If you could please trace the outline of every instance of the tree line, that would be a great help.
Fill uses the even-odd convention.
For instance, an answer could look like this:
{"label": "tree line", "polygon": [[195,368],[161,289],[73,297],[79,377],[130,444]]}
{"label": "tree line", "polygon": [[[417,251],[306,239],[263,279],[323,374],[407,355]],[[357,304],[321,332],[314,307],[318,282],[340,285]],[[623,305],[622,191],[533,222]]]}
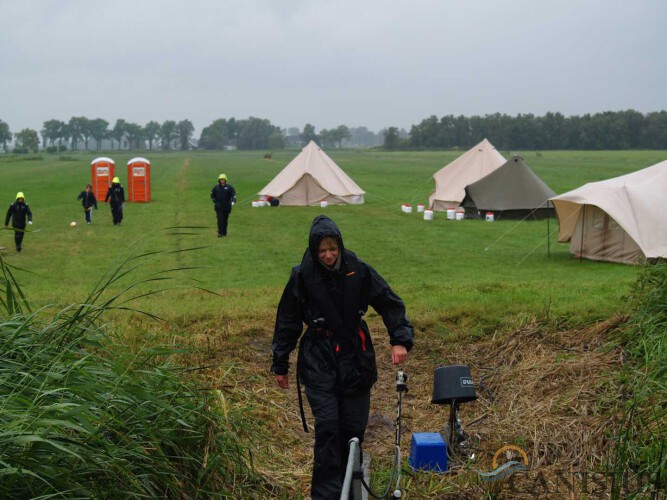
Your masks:
{"label": "tree line", "polygon": [[[95,149],[101,149],[103,140],[110,141],[110,149],[153,149],[159,144],[160,148],[165,150],[176,149],[189,149],[194,127],[190,120],[177,121],[167,120],[161,124],[155,121],[150,121],[144,126],[121,119],[117,120],[111,129],[107,120],[101,118],[91,119],[82,116],[72,118],[67,122],[55,119],[44,122],[41,132],[43,148],[48,152],[82,149],[88,150],[93,145]],[[27,128],[12,135],[7,124],[0,119],[0,142],[5,150],[13,138],[15,143],[14,152],[20,153],[35,152],[40,148],[40,138],[37,131]]]}
{"label": "tree line", "polygon": [[385,135],[384,148],[389,149],[446,149],[458,147],[465,148],[472,147],[484,138],[488,138],[498,149],[531,150],[611,150],[634,149],[667,149],[667,110],[645,114],[632,110],[616,112],[606,112],[565,117],[563,114],[550,112],[541,117],[530,114],[520,114],[514,116],[499,113],[473,117],[446,115],[439,119],[434,115],[411,127],[408,139],[400,140],[396,127],[390,127]]}
{"label": "tree line", "polygon": [[167,120],[162,123],[151,121],[142,126],[119,118],[111,128],[108,121],[100,118],[72,117],[68,122],[52,119],[45,122],[40,132],[28,128],[12,134],[7,123],[0,119],[0,144],[5,152],[9,143],[14,143],[14,152],[25,153],[39,150],[40,146],[48,152],[83,149],[187,150],[193,148],[212,150],[233,149],[256,150],[270,150],[302,146],[313,140],[324,147],[381,146],[388,150],[405,149],[437,149],[470,148],[486,137],[499,149],[530,150],[567,150],[667,149],[667,110],[645,114],[633,110],[569,116],[550,112],[541,117],[530,114],[507,115],[499,113],[472,117],[448,115],[439,118],[433,115],[412,126],[409,133],[396,127],[385,128],[376,134],[365,127],[350,127],[343,125],[317,133],[314,125],[307,123],[301,131],[295,127],[283,130],[266,119],[251,117],[247,119],[225,118],[217,119],[203,129],[198,140],[193,139],[194,127],[190,120]]}
{"label": "tree line", "polygon": [[6,152],[8,143],[14,142],[14,152],[21,153],[35,152],[42,148],[48,152],[85,149],[184,150],[195,148],[213,150],[233,149],[256,150],[271,150],[303,145],[313,140],[325,147],[362,146],[378,146],[382,144],[384,131],[376,134],[365,127],[349,128],[343,125],[330,129],[323,129],[317,134],[312,124],[306,124],[302,131],[297,128],[282,129],[266,119],[251,117],[247,119],[217,119],[203,129],[198,140],[193,139],[194,127],[190,120],[157,122],[153,120],[142,126],[119,118],[111,128],[108,121],[100,118],[92,119],[83,116],[70,118],[67,122],[55,119],[44,122],[40,131],[24,129],[14,134],[10,132],[8,124],[0,119],[0,143]]}

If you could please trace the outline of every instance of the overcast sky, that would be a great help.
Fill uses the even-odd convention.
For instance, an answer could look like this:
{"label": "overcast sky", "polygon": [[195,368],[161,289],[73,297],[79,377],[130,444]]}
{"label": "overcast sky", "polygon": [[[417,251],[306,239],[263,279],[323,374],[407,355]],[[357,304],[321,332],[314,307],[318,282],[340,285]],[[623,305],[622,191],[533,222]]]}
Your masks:
{"label": "overcast sky", "polygon": [[106,0],[0,0],[0,116],[14,133],[26,127],[40,130],[44,121],[54,118],[67,122],[73,115],[107,119],[112,126],[118,117],[142,125],[150,121],[191,119],[198,133],[217,118],[260,116],[283,128],[313,124],[317,131],[343,124],[377,131],[390,125],[408,129],[428,116],[532,113],[538,115],[554,110],[570,115],[629,109],[647,112],[667,109],[667,0]]}

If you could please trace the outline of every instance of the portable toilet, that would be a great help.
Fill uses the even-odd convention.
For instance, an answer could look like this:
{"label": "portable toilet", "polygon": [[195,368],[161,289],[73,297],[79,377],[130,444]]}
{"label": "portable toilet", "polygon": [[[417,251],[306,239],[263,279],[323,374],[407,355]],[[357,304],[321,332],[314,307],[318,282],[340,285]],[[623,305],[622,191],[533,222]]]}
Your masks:
{"label": "portable toilet", "polygon": [[115,164],[113,160],[107,157],[101,157],[94,159],[91,163],[91,173],[93,192],[97,200],[103,201],[111,184],[111,182],[115,175]]}
{"label": "portable toilet", "polygon": [[128,169],[127,173],[128,185],[128,200],[134,202],[150,202],[150,161],[141,157],[136,157],[128,161]]}

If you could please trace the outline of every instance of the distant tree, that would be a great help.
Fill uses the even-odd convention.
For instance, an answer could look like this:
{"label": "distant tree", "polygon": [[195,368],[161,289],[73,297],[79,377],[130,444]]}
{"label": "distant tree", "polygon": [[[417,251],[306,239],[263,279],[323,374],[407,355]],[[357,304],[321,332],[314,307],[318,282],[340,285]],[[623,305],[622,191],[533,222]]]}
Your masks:
{"label": "distant tree", "polygon": [[339,148],[342,148],[342,144],[344,140],[347,140],[351,138],[350,132],[347,126],[343,125],[339,125],[336,129],[333,130],[333,137]]}
{"label": "distant tree", "polygon": [[85,150],[88,150],[88,144],[89,140],[92,136],[92,132],[91,121],[86,117],[79,117],[79,123],[81,135],[83,139],[85,147]]}
{"label": "distant tree", "polygon": [[317,142],[319,141],[318,135],[315,132],[315,127],[311,124],[307,123],[304,127],[303,131],[300,135],[301,140],[303,145],[308,144],[311,140]]}
{"label": "distant tree", "polygon": [[159,136],[160,130],[160,124],[155,121],[150,121],[143,127],[143,134],[144,138],[148,141],[149,150],[153,150],[153,144]]}
{"label": "distant tree", "polygon": [[237,148],[247,150],[256,150],[269,148],[269,140],[273,134],[278,133],[282,135],[279,127],[273,126],[268,119],[263,119],[251,117],[246,120],[240,120],[240,131],[238,137]]}
{"label": "distant tree", "polygon": [[321,129],[319,135],[318,133],[318,138],[319,142],[322,147],[330,147],[334,146],[336,142],[335,131],[327,129]]}
{"label": "distant tree", "polygon": [[71,134],[70,130],[71,128],[68,123],[61,122],[63,123],[59,131],[57,140],[58,142],[59,149],[64,148],[66,149],[66,145],[70,138]]}
{"label": "distant tree", "polygon": [[628,148],[633,149],[641,147],[641,141],[642,131],[647,127],[647,118],[641,113],[634,110],[627,110],[618,113],[618,118],[622,125],[626,143]]}
{"label": "distant tree", "polygon": [[649,113],[646,117],[646,123],[641,135],[641,145],[646,148],[663,149],[667,149],[667,111]]}
{"label": "distant tree", "polygon": [[113,128],[110,133],[110,136],[117,141],[119,150],[121,149],[123,137],[125,136],[125,129],[127,122],[123,119],[117,119],[115,124]]}
{"label": "distant tree", "polygon": [[353,127],[349,129],[351,135],[351,139],[352,146],[374,146],[378,145],[376,134],[366,128],[368,127],[362,126],[360,127]]}
{"label": "distant tree", "polygon": [[39,149],[39,137],[38,132],[32,129],[26,128],[15,134],[15,139],[17,148],[21,148],[26,149],[30,151],[37,152]]}
{"label": "distant tree", "polygon": [[[438,119],[434,114],[418,124],[412,126],[410,133],[410,143],[412,147],[421,148],[430,148],[437,147],[438,134],[440,129],[440,125]],[[385,132],[384,136],[383,147],[386,147],[387,136]],[[396,129],[396,139],[398,139],[398,129]]]}
{"label": "distant tree", "polygon": [[194,132],[194,127],[191,121],[186,119],[179,122],[176,127],[180,144],[180,150],[188,150],[190,145],[190,140]]}
{"label": "distant tree", "polygon": [[230,134],[227,119],[217,119],[210,125],[202,129],[202,132],[198,143],[200,148],[210,150],[222,150],[227,144],[230,138]]}
{"label": "distant tree", "polygon": [[142,145],[143,135],[142,137],[143,128],[139,124],[133,123],[125,123],[125,134],[129,149],[142,149]]}
{"label": "distant tree", "polygon": [[90,120],[88,125],[89,127],[91,137],[96,141],[96,148],[97,150],[101,149],[101,144],[102,140],[108,137],[110,132],[108,128],[109,122],[101,118]]}
{"label": "distant tree", "polygon": [[0,120],[0,144],[2,144],[3,150],[6,151],[7,149],[7,143],[11,142],[12,137],[12,133],[10,131],[8,124],[2,120]]}
{"label": "distant tree", "polygon": [[161,147],[165,150],[170,150],[172,147],[172,145],[177,136],[177,123],[173,120],[166,120],[161,126],[160,131]]}
{"label": "distant tree", "polygon": [[41,131],[41,134],[45,141],[44,146],[48,144],[52,145],[61,137],[62,131],[65,125],[62,121],[55,119],[51,119],[43,123],[43,127]]}
{"label": "distant tree", "polygon": [[383,148],[389,150],[394,150],[398,149],[400,140],[399,135],[399,131],[397,127],[389,127],[386,131],[384,135],[384,139]]}
{"label": "distant tree", "polygon": [[291,136],[299,136],[300,134],[300,130],[296,127],[289,127],[287,131],[288,135]]}
{"label": "distant tree", "polygon": [[285,136],[283,131],[276,131],[269,136],[268,148],[273,150],[284,149],[285,147]]}
{"label": "distant tree", "polygon": [[568,145],[567,126],[565,117],[560,113],[547,112],[545,116],[542,119],[542,127],[545,144],[545,149],[566,149]]}
{"label": "distant tree", "polygon": [[81,116],[83,117],[71,117],[68,123],[69,137],[71,142],[70,146],[72,150],[78,149],[78,142],[86,137],[86,149],[87,147],[87,136],[89,136],[88,123],[88,118]]}

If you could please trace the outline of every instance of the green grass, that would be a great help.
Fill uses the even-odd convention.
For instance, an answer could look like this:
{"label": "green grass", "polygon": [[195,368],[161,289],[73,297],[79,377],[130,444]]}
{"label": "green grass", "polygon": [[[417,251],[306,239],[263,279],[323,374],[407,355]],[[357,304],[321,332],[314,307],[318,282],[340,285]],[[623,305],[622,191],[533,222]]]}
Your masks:
{"label": "green grass", "polygon": [[[191,246],[207,246],[202,252],[164,255],[151,264],[157,269],[172,266],[201,266],[206,269],[190,273],[211,289],[232,291],[222,308],[225,315],[271,315],[292,265],[297,263],[306,244],[310,220],[324,210],[317,207],[251,208],[256,193],[297,154],[293,151],[278,151],[271,160],[264,160],[262,152],[232,152],[142,153],[152,160],[152,203],[126,205],[124,225],[114,228],[108,207],[101,203],[91,226],[86,226],[76,196],[90,178],[90,160],[98,154],[72,154],[64,160],[48,155],[30,162],[9,158],[0,162],[1,198],[11,203],[16,192],[23,190],[35,216],[34,232],[26,235],[23,255],[14,254],[11,231],[0,231],[0,245],[9,247],[7,260],[29,272],[20,278],[36,306],[80,300],[104,271],[118,262],[131,250],[182,249]],[[556,243],[557,224],[552,220],[548,234],[546,222],[478,221],[449,222],[438,212],[433,222],[424,222],[419,214],[402,214],[401,202],[425,202],[432,187],[431,175],[459,154],[455,152],[427,152],[329,151],[330,155],[368,192],[364,206],[330,206],[324,211],[340,225],[346,245],[378,269],[406,300],[412,319],[426,326],[449,324],[464,330],[483,331],[524,318],[546,315],[560,321],[584,321],[605,316],[623,306],[626,289],[637,273],[634,267],[606,263],[580,262],[570,256],[567,245]],[[559,193],[587,182],[627,173],[661,160],[667,154],[657,151],[613,152],[548,152],[524,154],[527,163]],[[150,299],[141,306],[169,318],[221,313],[220,300],[204,296],[191,304],[191,290],[175,291],[160,300]],[[215,215],[208,195],[220,172],[225,172],[238,192],[238,201],[230,220],[230,236],[224,240],[215,237]],[[204,226],[196,237],[166,236],[159,229],[171,226]],[[117,174],[126,183],[126,162],[135,153],[106,152],[116,160]],[[68,227],[71,220],[80,222],[76,228]],[[550,244],[551,258],[547,258],[547,240]]]}
{"label": "green grass", "polygon": [[639,491],[664,491],[667,485],[667,408],[667,344],[665,340],[667,332],[667,264],[662,263],[646,269],[642,272],[632,292],[634,310],[621,341],[628,355],[629,361],[622,374],[625,385],[625,398],[623,412],[619,419],[619,433],[615,438],[616,444],[610,459],[610,467],[613,472],[612,498],[624,498],[631,473],[644,488],[635,488]]}
{"label": "green grass", "polygon": [[[243,418],[244,406],[236,403],[229,410],[222,392],[206,390],[173,361],[178,350],[156,346],[129,353],[121,339],[102,326],[105,314],[116,308],[127,308],[125,292],[115,293],[106,287],[124,279],[143,257],[138,256],[110,273],[91,294],[88,301],[55,311],[44,309],[31,314],[11,270],[0,256],[0,290],[3,298],[0,307],[0,497],[5,498],[169,498],[232,497],[263,489],[263,482],[252,470],[249,450],[240,444],[238,437],[248,430]],[[166,278],[173,273],[161,273],[159,279]],[[155,275],[142,280],[156,280]]]}

